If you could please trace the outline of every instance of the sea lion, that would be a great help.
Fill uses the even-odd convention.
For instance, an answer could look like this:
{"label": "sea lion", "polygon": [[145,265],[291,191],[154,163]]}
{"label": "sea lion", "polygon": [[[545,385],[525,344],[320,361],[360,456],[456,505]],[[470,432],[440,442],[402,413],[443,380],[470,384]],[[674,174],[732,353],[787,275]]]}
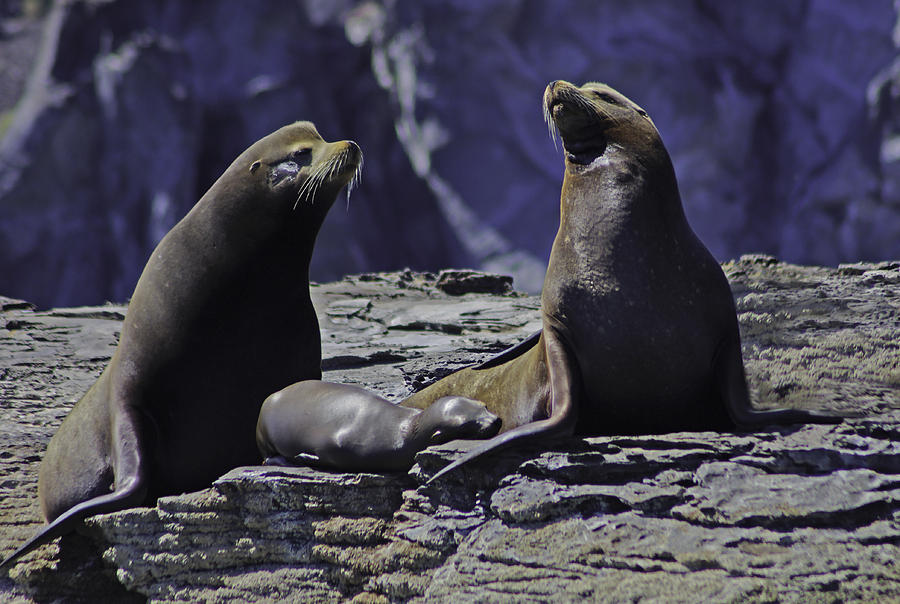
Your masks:
{"label": "sea lion", "polygon": [[745,428],[769,423],[836,422],[840,419],[800,410],[756,410],[751,403],[744,375],[736,313],[731,291],[721,267],[690,228],[682,207],[672,163],[653,122],[641,107],[605,84],[588,83],[580,88],[562,80],[548,84],[542,101],[550,133],[560,135],[565,155],[559,229],[553,244],[541,297],[542,331],[483,365],[461,370],[408,397],[401,405],[424,409],[441,396],[460,395],[483,401],[489,410],[503,419],[501,433],[443,469],[432,480],[483,454],[521,440],[573,434],[585,436],[631,433],[657,433],[691,429]]}
{"label": "sea lion", "polygon": [[268,394],[298,380],[321,378],[320,332],[309,292],[308,269],[317,233],[339,190],[357,179],[363,155],[355,141],[325,142],[310,122],[296,122],[267,135],[242,153],[180,222],[161,240],[144,268],[127,309],[119,343],[105,371],[71,411],[50,442],[40,468],[38,490],[42,514],[50,524],[0,564],[5,567],[21,554],[72,530],[83,518],[152,502],[159,496],[201,489],[230,468],[259,462],[252,434],[260,404]]}
{"label": "sea lion", "polygon": [[500,419],[486,410],[482,403],[468,398],[455,396],[442,397],[423,411],[400,406],[356,386],[309,380],[291,385],[269,396],[262,405],[256,431],[257,446],[269,465],[303,465],[343,471],[405,471],[411,467],[416,453],[428,446],[460,438],[488,438],[496,434],[500,426]]}

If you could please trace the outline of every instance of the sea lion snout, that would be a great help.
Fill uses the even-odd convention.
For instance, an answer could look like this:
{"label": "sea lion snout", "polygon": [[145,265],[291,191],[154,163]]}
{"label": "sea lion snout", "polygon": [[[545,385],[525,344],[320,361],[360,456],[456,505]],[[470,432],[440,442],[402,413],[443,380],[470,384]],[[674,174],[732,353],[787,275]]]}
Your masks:
{"label": "sea lion snout", "polygon": [[362,157],[362,151],[358,144],[352,140],[341,140],[330,143],[326,143],[325,147],[317,159],[320,161],[328,161],[335,157],[340,158],[350,164],[356,164]]}
{"label": "sea lion snout", "polygon": [[362,153],[360,147],[355,141],[351,140],[344,141],[344,142],[348,150],[352,153],[357,157],[361,157]]}
{"label": "sea lion snout", "polygon": [[479,421],[480,433],[486,437],[490,437],[498,433],[502,423],[502,419],[486,411],[484,416]]}
{"label": "sea lion snout", "polygon": [[338,189],[347,185],[347,197],[349,203],[349,196],[360,180],[363,162],[363,154],[358,144],[351,140],[343,140],[330,143],[325,143],[313,152],[313,161],[305,180],[300,187],[294,206],[295,211],[301,199],[311,203],[320,188]]}
{"label": "sea lion snout", "polygon": [[339,171],[342,172],[346,170],[355,170],[358,164],[361,163],[363,156],[360,146],[353,140],[341,140],[330,143],[326,143],[323,149],[315,158],[314,164],[328,164],[332,170],[332,174]]}
{"label": "sea lion snout", "polygon": [[479,413],[474,422],[474,428],[470,436],[478,438],[490,438],[496,435],[500,430],[502,423],[501,418],[492,413],[482,404],[482,408]]}
{"label": "sea lion snout", "polygon": [[545,101],[548,97],[552,99],[560,94],[564,94],[571,91],[577,91],[578,87],[567,81],[563,80],[554,80],[547,85],[545,92]]}
{"label": "sea lion snout", "polygon": [[351,140],[344,140],[334,144],[339,146],[335,155],[337,164],[336,171],[343,175],[356,173],[362,168],[363,156],[361,149],[355,141]]}
{"label": "sea lion snout", "polygon": [[555,80],[549,83],[545,90],[544,97],[544,102],[545,114],[552,115],[555,119],[559,113],[563,111],[565,102],[570,95],[571,90],[578,90],[571,84],[563,80]]}

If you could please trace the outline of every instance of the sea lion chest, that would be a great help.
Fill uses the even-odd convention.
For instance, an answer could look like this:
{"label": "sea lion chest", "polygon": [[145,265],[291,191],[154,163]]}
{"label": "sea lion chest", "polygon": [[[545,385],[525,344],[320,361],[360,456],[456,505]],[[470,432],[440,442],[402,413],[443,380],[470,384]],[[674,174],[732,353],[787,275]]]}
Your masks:
{"label": "sea lion chest", "polygon": [[548,326],[558,331],[578,363],[584,401],[578,430],[598,432],[647,429],[647,422],[662,424],[672,419],[647,417],[663,409],[675,418],[682,408],[709,396],[717,330],[721,329],[715,308],[723,290],[714,273],[721,270],[684,221],[676,191],[650,189],[634,164],[624,160],[607,162],[604,169],[585,178],[571,178],[569,173],[564,184],[560,228],[553,246],[541,300]]}
{"label": "sea lion chest", "polygon": [[[216,478],[224,468],[253,463],[258,459],[253,434],[259,405],[271,391],[302,379],[320,378],[320,336],[304,273],[288,235],[277,233],[256,248],[233,252],[239,244],[228,241],[210,243],[191,216],[169,234],[150,259],[132,299],[117,356],[118,381],[148,418],[145,437],[149,447],[148,468],[155,494],[198,488]],[[204,247],[192,245],[197,239],[209,243]],[[126,376],[127,367],[141,368]]]}

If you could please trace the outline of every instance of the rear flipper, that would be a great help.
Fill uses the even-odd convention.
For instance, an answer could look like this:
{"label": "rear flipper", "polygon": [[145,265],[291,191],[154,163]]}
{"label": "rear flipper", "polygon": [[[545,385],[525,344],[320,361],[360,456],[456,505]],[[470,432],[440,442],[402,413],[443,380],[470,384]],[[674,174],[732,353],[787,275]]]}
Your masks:
{"label": "rear flipper", "polygon": [[[572,435],[577,417],[577,402],[575,398],[580,388],[575,358],[568,353],[564,345],[557,335],[546,328],[543,333],[543,342],[550,383],[550,409],[548,418],[525,424],[501,434],[483,443],[442,469],[426,482],[430,483],[463,465],[490,453],[504,449],[519,443],[549,439],[554,437]],[[529,348],[535,344],[529,343]]]}
{"label": "rear flipper", "polygon": [[146,490],[146,486],[133,481],[112,493],[87,500],[71,508],[41,530],[0,564],[0,569],[10,567],[17,558],[26,553],[59,537],[74,531],[84,518],[100,514],[108,513],[139,505],[143,502]]}
{"label": "rear flipper", "polygon": [[11,567],[13,562],[22,555],[61,536],[71,532],[86,518],[94,515],[108,513],[141,505],[145,499],[147,491],[146,479],[140,455],[141,450],[137,427],[137,414],[132,410],[120,412],[114,422],[112,440],[116,444],[112,455],[115,462],[115,488],[113,492],[89,499],[78,504],[67,510],[43,528],[28,541],[0,563],[0,569]]}
{"label": "rear flipper", "polygon": [[739,341],[735,338],[729,338],[721,343],[717,352],[713,367],[714,377],[717,389],[725,406],[728,415],[738,428],[750,428],[770,424],[814,423],[837,424],[843,420],[842,416],[821,412],[792,409],[759,410],[752,407],[746,382]]}

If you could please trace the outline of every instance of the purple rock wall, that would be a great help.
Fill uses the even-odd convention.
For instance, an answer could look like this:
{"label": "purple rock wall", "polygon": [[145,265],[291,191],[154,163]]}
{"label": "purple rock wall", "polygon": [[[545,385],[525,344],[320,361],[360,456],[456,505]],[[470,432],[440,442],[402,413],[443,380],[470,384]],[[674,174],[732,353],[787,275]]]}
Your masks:
{"label": "purple rock wall", "polygon": [[612,0],[536,2],[516,0],[440,2],[240,0],[155,1],[81,0],[57,4],[46,19],[44,43],[28,89],[0,139],[0,291],[48,306],[126,299],[152,247],[240,151],[257,138],[294,119],[313,119],[326,139],[354,138],[367,154],[362,184],[347,209],[336,203],[320,235],[311,273],[321,281],[362,270],[472,266],[515,274],[517,287],[538,290],[556,226],[563,157],[554,149],[541,118],[540,101],[544,86],[552,79],[607,81],[649,110],[674,160],[686,211],[696,231],[720,260],[748,252],[766,252],[790,261],[821,264],[900,257],[900,63],[892,34],[898,15],[891,0],[851,3],[834,0],[736,2],[655,0],[627,3]]}

